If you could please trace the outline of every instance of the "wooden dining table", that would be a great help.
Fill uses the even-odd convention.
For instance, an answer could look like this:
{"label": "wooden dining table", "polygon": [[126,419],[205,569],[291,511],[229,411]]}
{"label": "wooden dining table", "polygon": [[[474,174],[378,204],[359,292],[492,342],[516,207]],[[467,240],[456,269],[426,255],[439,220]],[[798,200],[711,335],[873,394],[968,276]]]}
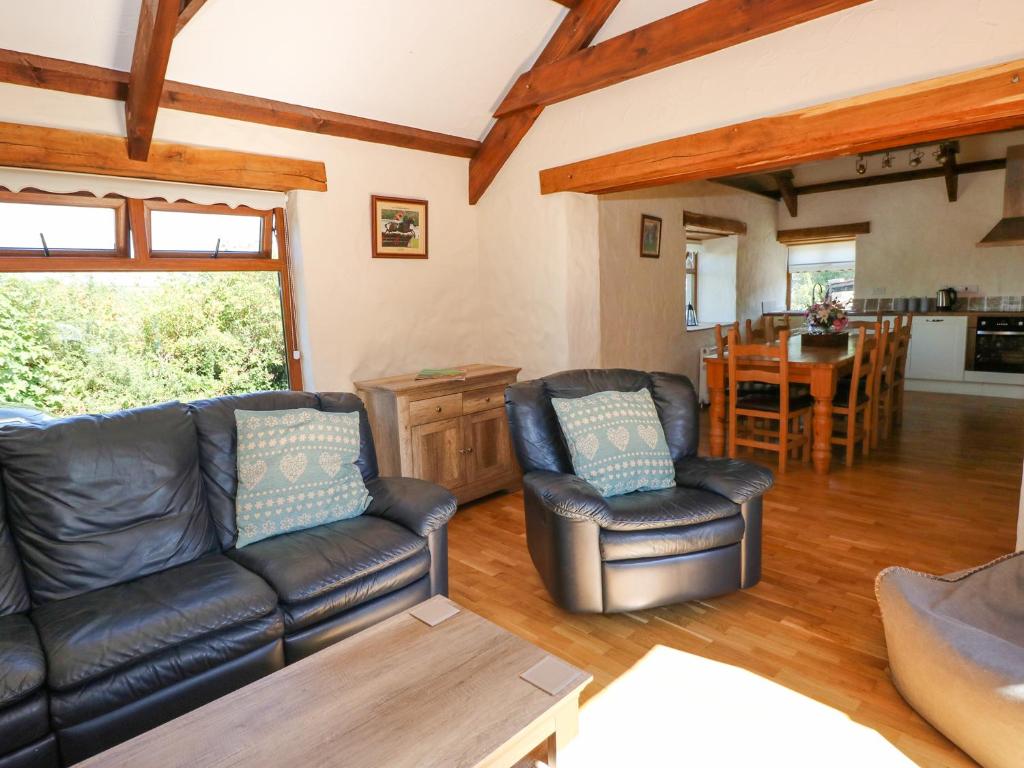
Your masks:
{"label": "wooden dining table", "polygon": [[[788,356],[789,378],[791,383],[809,385],[813,400],[813,442],[812,459],[815,472],[826,475],[830,470],[832,448],[831,439],[833,432],[833,401],[838,381],[845,375],[851,373],[854,366],[858,329],[849,332],[848,343],[840,347],[803,346],[799,335],[790,336],[788,342]],[[726,392],[728,357],[706,358],[711,421],[710,430],[711,456],[724,456],[726,448]]]}

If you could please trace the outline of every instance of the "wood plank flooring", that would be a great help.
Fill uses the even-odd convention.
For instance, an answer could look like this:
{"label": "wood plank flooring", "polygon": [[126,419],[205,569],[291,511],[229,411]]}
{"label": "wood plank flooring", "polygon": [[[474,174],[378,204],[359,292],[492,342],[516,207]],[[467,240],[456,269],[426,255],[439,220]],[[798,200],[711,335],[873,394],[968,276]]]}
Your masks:
{"label": "wood plank flooring", "polygon": [[[924,766],[970,766],[975,764],[910,709],[888,679],[885,644],[873,587],[876,573],[895,564],[942,574],[978,564],[1013,550],[1024,446],[1024,401],[908,393],[904,426],[867,459],[847,470],[836,451],[831,475],[822,478],[801,464],[779,477],[765,504],[763,580],[756,588],[717,599],[614,616],[572,615],[555,606],[541,584],[526,549],[521,494],[497,496],[461,508],[450,526],[450,574],[452,599],[594,674],[595,681],[584,694],[584,702],[632,667],[654,646],[660,644],[746,669],[847,714],[854,721],[877,731],[908,757]],[[773,454],[748,456],[772,467]],[[706,448],[707,411],[701,413]]]}

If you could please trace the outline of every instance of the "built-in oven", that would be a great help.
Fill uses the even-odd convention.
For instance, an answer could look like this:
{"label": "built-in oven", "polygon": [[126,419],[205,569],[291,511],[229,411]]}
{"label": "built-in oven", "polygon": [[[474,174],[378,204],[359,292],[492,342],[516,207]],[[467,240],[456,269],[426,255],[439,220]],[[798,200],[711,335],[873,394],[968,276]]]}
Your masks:
{"label": "built-in oven", "polygon": [[1009,373],[1024,373],[1024,316],[983,316],[978,316],[974,344],[973,370],[978,371]]}

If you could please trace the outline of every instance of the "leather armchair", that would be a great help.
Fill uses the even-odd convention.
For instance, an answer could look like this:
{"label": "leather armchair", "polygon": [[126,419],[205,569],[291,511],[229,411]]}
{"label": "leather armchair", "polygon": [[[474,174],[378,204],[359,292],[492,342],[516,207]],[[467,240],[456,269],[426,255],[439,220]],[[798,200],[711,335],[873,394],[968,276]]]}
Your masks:
{"label": "leather armchair", "polygon": [[[506,405],[514,448],[523,471],[527,542],[531,557],[548,591],[558,604],[569,611],[615,613],[711,597],[754,586],[760,579],[762,496],[774,483],[770,470],[739,460],[698,457],[698,408],[693,386],[685,376],[617,369],[570,371],[510,386],[506,391]],[[651,391],[676,469],[676,487],[605,498],[575,473],[550,399],[580,397],[603,391],[638,391],[643,388]]]}

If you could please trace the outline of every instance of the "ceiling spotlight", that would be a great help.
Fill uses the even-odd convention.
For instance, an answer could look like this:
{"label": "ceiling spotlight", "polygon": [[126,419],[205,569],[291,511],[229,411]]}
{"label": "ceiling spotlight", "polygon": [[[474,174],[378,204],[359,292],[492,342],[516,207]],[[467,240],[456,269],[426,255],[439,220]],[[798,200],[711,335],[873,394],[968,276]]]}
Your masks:
{"label": "ceiling spotlight", "polygon": [[910,167],[915,168],[919,167],[923,160],[925,154],[915,147],[910,153],[909,162]]}
{"label": "ceiling spotlight", "polygon": [[863,155],[858,157],[855,168],[858,175],[863,175],[867,172],[867,167]]}
{"label": "ceiling spotlight", "polygon": [[892,152],[887,151],[884,155],[882,162],[882,168],[892,168],[893,164],[893,156]]}

